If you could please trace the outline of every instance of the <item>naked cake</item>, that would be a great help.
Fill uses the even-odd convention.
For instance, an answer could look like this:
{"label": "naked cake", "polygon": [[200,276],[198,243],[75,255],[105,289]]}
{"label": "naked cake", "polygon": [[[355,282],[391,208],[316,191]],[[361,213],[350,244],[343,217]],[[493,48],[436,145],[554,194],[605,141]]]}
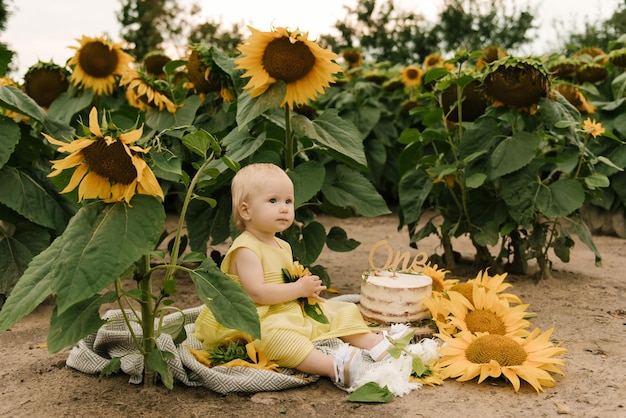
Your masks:
{"label": "naked cake", "polygon": [[432,279],[424,274],[391,270],[374,270],[363,274],[361,285],[360,300],[361,313],[365,319],[384,325],[399,323],[416,323],[430,316],[430,310],[422,303],[424,299],[432,296]]}

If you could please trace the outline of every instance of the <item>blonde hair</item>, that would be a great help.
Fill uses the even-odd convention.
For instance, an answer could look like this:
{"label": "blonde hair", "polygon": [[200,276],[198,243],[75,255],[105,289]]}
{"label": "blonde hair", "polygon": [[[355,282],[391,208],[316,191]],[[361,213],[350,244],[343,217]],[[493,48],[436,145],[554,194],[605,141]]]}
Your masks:
{"label": "blonde hair", "polygon": [[254,163],[241,168],[234,176],[231,183],[232,207],[232,215],[235,226],[241,231],[245,231],[245,224],[239,212],[239,207],[251,194],[255,193],[258,188],[271,182],[279,176],[285,177],[291,181],[283,169],[276,165],[269,163]]}

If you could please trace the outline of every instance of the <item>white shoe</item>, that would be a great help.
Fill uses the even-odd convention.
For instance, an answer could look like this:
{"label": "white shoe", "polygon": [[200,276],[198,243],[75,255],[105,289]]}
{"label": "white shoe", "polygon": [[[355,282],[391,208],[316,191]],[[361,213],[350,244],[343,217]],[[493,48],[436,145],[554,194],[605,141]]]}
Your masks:
{"label": "white shoe", "polygon": [[351,388],[359,377],[361,364],[361,354],[359,348],[350,346],[349,344],[342,344],[336,352],[334,361],[335,381],[336,383],[345,388]]}
{"label": "white shoe", "polygon": [[382,361],[390,357],[389,350],[393,344],[389,339],[394,340],[402,339],[415,332],[411,328],[404,324],[393,324],[388,333],[384,329],[383,334],[383,339],[367,352],[374,361]]}

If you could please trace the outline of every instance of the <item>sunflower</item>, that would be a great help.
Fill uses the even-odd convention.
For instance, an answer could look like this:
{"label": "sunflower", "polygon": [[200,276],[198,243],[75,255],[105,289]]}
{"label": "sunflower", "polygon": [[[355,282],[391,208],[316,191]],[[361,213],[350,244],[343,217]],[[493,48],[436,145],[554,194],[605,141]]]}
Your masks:
{"label": "sunflower", "polygon": [[423,304],[429,311],[432,317],[432,320],[437,328],[438,332],[447,335],[452,335],[457,332],[457,328],[451,324],[450,319],[451,314],[449,300],[440,293],[434,291],[431,296],[423,300]]}
{"label": "sunflower", "polygon": [[60,193],[65,193],[73,190],[78,186],[78,200],[99,198],[107,202],[115,202],[124,201],[128,203],[136,193],[152,195],[164,199],[163,192],[155,176],[144,160],[138,157],[136,153],[146,153],[150,150],[131,145],[141,137],[143,131],[143,127],[124,133],[110,129],[103,134],[98,122],[98,112],[94,106],[89,115],[89,137],[79,138],[69,143],[57,140],[44,133],[44,137],[52,144],[59,146],[58,151],[71,154],[62,160],[52,161],[54,170],[48,177],[58,176],[63,170],[76,167],[68,184]]}
{"label": "sunflower", "polygon": [[580,112],[583,113],[591,114],[595,113],[595,107],[589,103],[584,95],[576,85],[567,83],[561,83],[556,85],[554,89],[560,93],[566,100]]}
{"label": "sunflower", "polygon": [[178,107],[174,102],[167,97],[167,90],[163,88],[164,81],[159,81],[150,76],[146,73],[142,71],[128,70],[122,76],[120,83],[121,86],[126,86],[126,97],[130,104],[143,112],[153,107],[157,108],[161,111],[166,110],[170,113],[175,113]]}
{"label": "sunflower", "polygon": [[432,290],[436,292],[440,292],[444,291],[448,289],[460,281],[457,279],[448,279],[447,281],[445,276],[451,271],[441,268],[440,270],[437,264],[431,265],[430,264],[421,271],[421,274],[428,276],[432,279]]}
{"label": "sunflower", "polygon": [[352,48],[348,48],[342,51],[342,56],[344,60],[348,65],[349,68],[353,68],[361,66],[363,62],[363,55],[359,49]]}
{"label": "sunflower", "polygon": [[413,88],[417,87],[421,85],[424,72],[421,68],[414,65],[408,65],[403,69],[402,74],[402,80],[406,87]]}
{"label": "sunflower", "polygon": [[143,59],[143,66],[145,70],[148,75],[154,78],[165,79],[167,76],[164,69],[165,65],[171,62],[171,58],[163,52],[158,50],[154,50],[147,54]]}
{"label": "sunflower", "polygon": [[541,98],[548,97],[550,92],[550,81],[549,74],[540,61],[531,58],[525,59],[506,57],[495,62],[490,66],[483,83],[485,93],[492,101],[494,107],[504,106],[525,111],[532,115],[537,111],[538,104]]}
{"label": "sunflower", "polygon": [[269,32],[262,32],[249,26],[253,38],[237,48],[245,56],[235,59],[236,68],[246,70],[242,77],[250,77],[249,81],[244,87],[252,97],[256,97],[264,93],[270,86],[278,81],[286,82],[286,93],[280,107],[287,105],[291,108],[299,104],[306,104],[308,100],[313,100],[334,82],[333,74],[341,72],[343,68],[334,61],[338,58],[337,54],[322,48],[315,42],[308,40],[308,34],[297,31],[289,31],[285,28],[279,27]]}
{"label": "sunflower", "polygon": [[74,56],[68,61],[68,65],[73,68],[73,70],[70,80],[75,87],[80,88],[91,88],[96,95],[110,95],[116,84],[115,76],[123,74],[129,67],[133,60],[132,56],[122,51],[121,44],[109,42],[102,37],[92,38],[87,36],[83,36],[78,40],[80,47],[70,46],[70,48],[77,50]]}
{"label": "sunflower", "polygon": [[44,108],[48,108],[54,100],[68,89],[69,85],[69,72],[64,68],[51,62],[45,63],[40,61],[28,69],[24,77],[24,91],[29,96],[39,105]]}
{"label": "sunflower", "polygon": [[507,302],[500,299],[495,291],[473,284],[473,303],[469,302],[462,294],[454,291],[446,292],[449,299],[450,323],[462,332],[470,332],[475,334],[485,332],[492,334],[515,336],[526,336],[531,323],[525,319],[525,311],[529,305],[522,304],[511,307]]}
{"label": "sunflower", "polygon": [[586,118],[584,121],[583,126],[583,130],[587,133],[595,138],[604,134],[606,131],[601,122],[597,122],[594,120],[589,119],[591,118]]}
{"label": "sunflower", "polygon": [[513,287],[512,284],[504,282],[507,276],[507,273],[491,276],[488,273],[488,269],[486,269],[478,273],[474,279],[468,280],[468,283],[474,283],[487,289],[492,290],[497,293],[500,299],[508,301],[510,303],[521,304],[521,301],[519,297],[513,294],[502,292],[505,290]]}
{"label": "sunflower", "polygon": [[536,327],[526,338],[489,334],[476,335],[469,333],[463,333],[455,337],[439,334],[435,335],[444,341],[444,346],[438,349],[442,356],[436,363],[440,368],[444,378],[457,378],[457,381],[466,381],[479,377],[478,384],[488,377],[498,377],[503,376],[510,381],[517,393],[520,387],[520,378],[529,383],[538,393],[543,391],[543,387],[553,387],[555,382],[550,372],[565,375],[558,366],[564,366],[563,360],[555,357],[567,353],[566,349],[550,343],[551,329],[539,335],[540,330]]}

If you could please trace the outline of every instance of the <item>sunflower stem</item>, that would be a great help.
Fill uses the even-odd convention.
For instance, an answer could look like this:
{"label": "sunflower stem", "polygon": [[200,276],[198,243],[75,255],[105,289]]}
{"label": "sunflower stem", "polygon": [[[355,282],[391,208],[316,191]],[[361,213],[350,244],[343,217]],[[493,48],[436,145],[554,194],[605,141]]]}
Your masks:
{"label": "sunflower stem", "polygon": [[290,123],[290,110],[288,106],[285,106],[285,154],[284,152],[285,166],[286,170],[294,170],[294,156],[293,151],[294,147],[293,140],[293,134]]}
{"label": "sunflower stem", "polygon": [[140,301],[141,309],[141,318],[143,341],[144,373],[144,386],[153,386],[156,382],[156,373],[150,369],[148,359],[149,355],[153,352],[156,346],[155,341],[154,321],[155,315],[155,311],[152,302],[152,275],[143,273],[150,269],[150,262],[149,257],[144,256],[140,267],[143,274],[139,284],[141,292],[141,297]]}
{"label": "sunflower stem", "polygon": [[184,225],[187,210],[190,202],[193,196],[193,193],[201,175],[207,166],[213,159],[213,153],[210,156],[206,158],[202,165],[196,172],[189,185],[180,213],[175,237],[171,252],[169,261],[164,280],[168,280],[172,278],[177,269],[182,232]]}

